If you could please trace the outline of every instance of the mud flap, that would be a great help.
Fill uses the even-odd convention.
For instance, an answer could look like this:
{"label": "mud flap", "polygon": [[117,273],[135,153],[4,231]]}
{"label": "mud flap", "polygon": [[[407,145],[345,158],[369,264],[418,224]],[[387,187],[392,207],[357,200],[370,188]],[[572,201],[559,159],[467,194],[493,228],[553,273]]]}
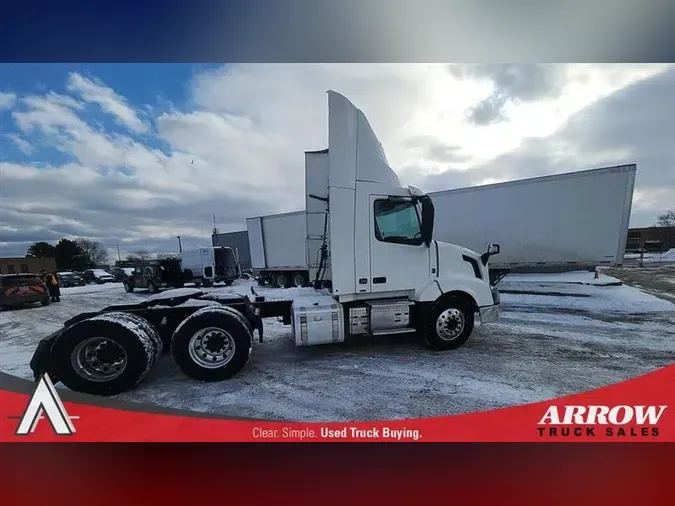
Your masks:
{"label": "mud flap", "polygon": [[40,341],[31,359],[29,364],[34,376],[34,380],[37,381],[45,372],[49,373],[51,379],[54,384],[60,381],[53,371],[51,355],[52,344],[57,340],[61,332],[60,330],[59,332],[48,337]]}

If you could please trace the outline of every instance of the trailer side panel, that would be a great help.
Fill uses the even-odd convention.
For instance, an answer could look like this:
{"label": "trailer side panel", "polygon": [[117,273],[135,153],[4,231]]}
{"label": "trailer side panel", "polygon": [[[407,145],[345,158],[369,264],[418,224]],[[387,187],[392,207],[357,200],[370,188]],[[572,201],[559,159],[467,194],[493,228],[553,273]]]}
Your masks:
{"label": "trailer side panel", "polygon": [[479,252],[484,251],[489,243],[500,243],[502,252],[490,260],[490,268],[538,268],[555,267],[570,268],[622,264],[636,169],[636,165],[624,165],[477,187],[429,193],[436,208],[437,221],[434,233],[437,240],[462,245]]}

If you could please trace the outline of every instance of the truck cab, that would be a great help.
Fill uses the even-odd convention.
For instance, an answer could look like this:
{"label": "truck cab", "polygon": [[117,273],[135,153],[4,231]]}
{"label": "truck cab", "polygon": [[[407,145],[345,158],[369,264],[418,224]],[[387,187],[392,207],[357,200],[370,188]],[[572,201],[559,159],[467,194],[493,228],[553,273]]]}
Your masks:
{"label": "truck cab", "polygon": [[[315,286],[329,287],[330,294],[317,294],[313,301],[294,301],[292,315],[296,344],[301,345],[343,340],[347,337],[362,334],[375,335],[422,331],[432,348],[449,349],[461,346],[472,332],[475,315],[483,324],[496,320],[499,314],[499,292],[489,281],[488,263],[490,256],[499,253],[499,244],[486,245],[486,251],[481,254],[458,245],[433,240],[435,213],[432,199],[416,187],[403,185],[389,164],[382,147],[364,114],[342,95],[329,90],[329,149],[306,153],[307,254]],[[345,323],[327,334],[321,324],[326,318]],[[467,217],[449,217],[446,219],[467,219]],[[312,258],[320,259],[314,264],[310,263]],[[316,325],[316,336],[311,332]]]}

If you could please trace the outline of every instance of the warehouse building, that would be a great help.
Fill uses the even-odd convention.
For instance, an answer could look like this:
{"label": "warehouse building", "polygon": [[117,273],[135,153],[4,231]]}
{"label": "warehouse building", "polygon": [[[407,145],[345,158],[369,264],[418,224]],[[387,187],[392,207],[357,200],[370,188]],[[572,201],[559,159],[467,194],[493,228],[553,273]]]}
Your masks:
{"label": "warehouse building", "polygon": [[49,272],[56,272],[56,262],[54,258],[35,258],[14,257],[10,258],[0,258],[0,274],[38,273],[43,269]]}
{"label": "warehouse building", "polygon": [[664,252],[669,250],[675,248],[675,227],[645,227],[643,228],[632,228],[628,230],[626,248],[627,252],[643,250],[658,252]]}
{"label": "warehouse building", "polygon": [[251,269],[251,256],[248,238],[248,233],[247,230],[240,231],[225,233],[212,233],[212,246],[226,246],[233,249],[239,260],[240,267],[242,270]]}

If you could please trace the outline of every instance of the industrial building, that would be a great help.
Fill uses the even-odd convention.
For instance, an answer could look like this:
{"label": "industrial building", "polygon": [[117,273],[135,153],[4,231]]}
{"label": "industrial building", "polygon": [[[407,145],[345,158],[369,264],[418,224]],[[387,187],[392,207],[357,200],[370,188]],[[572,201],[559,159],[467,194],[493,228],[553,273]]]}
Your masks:
{"label": "industrial building", "polygon": [[54,258],[37,258],[14,257],[10,258],[0,258],[0,274],[38,273],[43,269],[49,272],[56,272],[56,262]]}
{"label": "industrial building", "polygon": [[643,228],[632,228],[628,230],[626,249],[629,252],[642,250],[658,252],[664,252],[669,250],[675,248],[675,227],[645,227]]}
{"label": "industrial building", "polygon": [[212,235],[212,246],[226,246],[233,249],[238,259],[240,267],[243,270],[252,269],[251,256],[248,238],[248,233],[246,229],[242,231],[238,231],[226,233],[220,233],[214,232]]}

